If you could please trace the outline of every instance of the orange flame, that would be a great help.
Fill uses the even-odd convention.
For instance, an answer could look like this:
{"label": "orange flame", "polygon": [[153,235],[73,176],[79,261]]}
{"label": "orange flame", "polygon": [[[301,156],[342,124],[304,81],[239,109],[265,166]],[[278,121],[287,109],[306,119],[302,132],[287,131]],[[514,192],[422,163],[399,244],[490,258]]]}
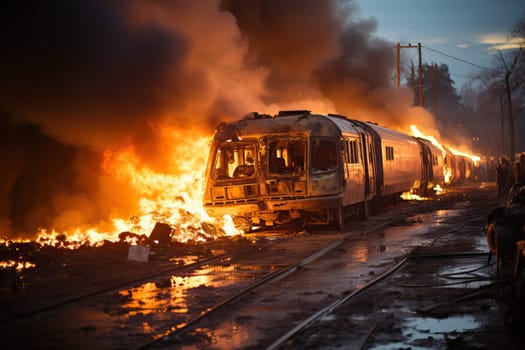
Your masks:
{"label": "orange flame", "polygon": [[[410,125],[411,133],[412,131],[413,136],[425,139],[429,141],[441,150],[443,158],[446,159],[447,152],[446,151],[444,147],[434,136],[428,135],[425,134],[418,129],[416,125]],[[444,183],[446,184],[450,184],[451,182],[452,175],[452,171],[448,166],[446,163],[443,167]]]}
{"label": "orange flame", "polygon": [[[220,235],[237,235],[243,232],[233,227],[231,217],[226,216],[219,222],[205,213],[202,204],[203,175],[206,165],[210,136],[191,136],[184,132],[164,128],[160,131],[165,141],[168,163],[164,167],[168,169],[168,173],[156,172],[150,167],[142,164],[133,145],[116,151],[106,150],[101,168],[104,173],[117,179],[135,193],[138,201],[135,205],[137,212],[125,217],[116,217],[111,219],[112,227],[105,229],[101,227],[83,228],[74,228],[64,232],[42,229],[38,234],[37,241],[46,244],[75,248],[84,244],[95,246],[103,244],[104,240],[115,242],[119,240],[119,233],[126,232],[148,236],[157,222],[168,224],[173,228],[172,240],[183,242],[208,240]],[[128,243],[135,244],[130,238]]]}
{"label": "orange flame", "polygon": [[423,138],[430,141],[433,144],[437,147],[443,152],[444,157],[446,153],[445,149],[441,143],[433,136],[427,135],[421,132],[417,127],[417,126],[412,124],[410,127],[413,136]]}
{"label": "orange flame", "polygon": [[[426,135],[419,130],[415,125],[409,125],[412,132],[413,136],[423,138],[431,142],[443,152],[443,156],[446,160],[447,156],[447,152],[445,148],[434,136]],[[457,150],[449,146],[448,149],[452,154],[457,155],[465,156],[473,160],[474,166],[479,166],[481,158],[478,156],[470,154],[472,153],[462,152]],[[452,171],[446,163],[443,170],[444,172],[444,180],[445,184],[450,184],[452,176]]]}
{"label": "orange flame", "polygon": [[466,152],[462,152],[455,149],[451,147],[449,147],[449,148],[454,155],[459,155],[464,156],[470,158],[473,162],[475,166],[478,166],[481,160],[481,158],[480,157]]}

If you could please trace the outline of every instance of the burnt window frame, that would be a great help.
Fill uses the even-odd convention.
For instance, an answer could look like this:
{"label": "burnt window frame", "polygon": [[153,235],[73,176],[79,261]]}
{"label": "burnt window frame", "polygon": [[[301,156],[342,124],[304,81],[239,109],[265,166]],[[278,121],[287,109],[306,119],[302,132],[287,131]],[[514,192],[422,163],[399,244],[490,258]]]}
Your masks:
{"label": "burnt window frame", "polygon": [[[236,181],[249,179],[253,179],[256,177],[258,160],[257,153],[258,151],[256,139],[246,139],[241,141],[225,141],[218,144],[213,155],[213,160],[211,164],[211,178],[215,181]],[[230,170],[228,164],[224,167],[217,167],[217,163],[225,161],[227,156],[225,155],[218,156],[220,152],[227,150],[228,148],[233,149],[238,147],[243,149],[243,161]],[[246,151],[246,149],[252,147],[251,153],[252,163],[247,165],[247,156],[244,152],[250,152],[250,150]],[[229,169],[223,176],[218,175],[220,169]],[[235,173],[237,170],[241,170],[245,169],[244,171]],[[246,169],[251,169],[247,174]],[[234,162],[238,162],[238,160],[234,160]]]}
{"label": "burnt window frame", "polygon": [[[308,144],[308,139],[306,135],[300,134],[289,134],[287,135],[274,135],[264,138],[264,143],[265,147],[264,153],[266,166],[265,167],[265,172],[267,177],[296,176],[305,176],[307,164]],[[277,147],[273,147],[273,143],[282,143],[289,145],[293,143],[302,143],[302,154],[291,154],[290,150],[294,147],[283,147],[277,151]],[[280,159],[285,164],[276,165],[275,160]],[[272,153],[274,150],[279,153],[279,157],[275,157]],[[298,160],[297,164],[293,159]]]}

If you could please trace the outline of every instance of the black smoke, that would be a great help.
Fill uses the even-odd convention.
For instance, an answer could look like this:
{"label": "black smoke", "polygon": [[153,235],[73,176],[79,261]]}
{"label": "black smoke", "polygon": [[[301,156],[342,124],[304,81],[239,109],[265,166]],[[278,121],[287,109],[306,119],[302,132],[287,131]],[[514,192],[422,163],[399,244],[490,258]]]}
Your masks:
{"label": "black smoke", "polygon": [[[83,177],[78,170],[97,173],[103,149],[119,146],[130,139],[139,142],[146,148],[152,148],[154,136],[148,126],[158,118],[166,104],[183,99],[184,84],[175,84],[168,72],[176,72],[184,61],[188,51],[187,39],[152,24],[131,25],[125,16],[129,2],[96,0],[84,1],[15,1],[2,1],[1,30],[2,53],[0,57],[0,112],[2,133],[2,168],[0,172],[0,232],[33,233],[40,227],[49,227],[63,209],[56,203],[58,198],[85,198],[80,202],[89,203],[94,201],[92,181],[78,181]],[[84,219],[97,220],[98,210],[91,210],[92,204],[84,208]]]}
{"label": "black smoke", "polygon": [[400,114],[413,120],[410,92],[392,88],[394,61],[393,44],[373,36],[377,25],[374,19],[359,19],[358,9],[352,1],[320,0],[212,0],[200,1],[178,0],[87,0],[5,0],[1,4],[0,112],[2,168],[0,172],[0,234],[32,234],[40,227],[59,229],[107,222],[116,209],[132,209],[134,205],[128,191],[116,189],[111,178],[101,172],[104,151],[120,149],[133,143],[143,162],[159,169],[163,159],[159,130],[164,125],[190,133],[203,131],[209,136],[218,122],[237,119],[248,112],[276,113],[278,109],[292,107],[304,109],[325,108],[317,112],[334,112],[393,125],[402,125]]}

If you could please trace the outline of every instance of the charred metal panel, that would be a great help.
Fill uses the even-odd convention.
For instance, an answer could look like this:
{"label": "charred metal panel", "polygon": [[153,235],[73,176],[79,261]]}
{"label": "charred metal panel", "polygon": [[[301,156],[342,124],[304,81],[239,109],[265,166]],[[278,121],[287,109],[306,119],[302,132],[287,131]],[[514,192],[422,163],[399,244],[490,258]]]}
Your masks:
{"label": "charred metal panel", "polygon": [[285,199],[278,200],[276,199],[267,201],[267,206],[269,210],[274,211],[290,210],[309,211],[315,212],[317,211],[321,211],[326,208],[334,208],[341,205],[342,196],[338,194],[330,196],[320,197],[303,198]]}
{"label": "charred metal panel", "polygon": [[222,202],[230,200],[248,198],[258,198],[257,185],[255,184],[251,184],[249,185],[228,186],[216,187],[211,188],[211,197],[212,201],[217,202]]}
{"label": "charred metal panel", "polygon": [[268,187],[268,195],[271,196],[289,196],[293,194],[293,181],[291,180],[269,180],[267,181]]}
{"label": "charred metal panel", "polygon": [[314,196],[335,194],[341,192],[341,177],[338,171],[333,171],[333,172],[317,175],[310,175],[310,194]]}

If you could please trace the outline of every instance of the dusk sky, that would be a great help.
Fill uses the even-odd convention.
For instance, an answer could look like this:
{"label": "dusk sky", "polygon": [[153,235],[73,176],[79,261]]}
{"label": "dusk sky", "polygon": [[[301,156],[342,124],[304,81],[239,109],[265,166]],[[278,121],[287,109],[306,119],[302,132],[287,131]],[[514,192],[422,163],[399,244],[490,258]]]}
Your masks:
{"label": "dusk sky", "polygon": [[[363,18],[375,18],[378,24],[376,35],[393,42],[399,42],[403,45],[420,43],[425,47],[442,52],[483,67],[490,67],[498,45],[504,44],[512,29],[519,20],[525,16],[525,2],[520,0],[446,0],[434,1],[424,0],[420,1],[408,0],[359,0],[358,4]],[[480,69],[472,65],[467,64],[428,49],[422,49],[423,63],[430,63],[447,64],[450,69],[451,77],[455,82],[458,89],[468,80],[471,73],[477,73]],[[417,49],[402,50],[404,56],[417,62]]]}

